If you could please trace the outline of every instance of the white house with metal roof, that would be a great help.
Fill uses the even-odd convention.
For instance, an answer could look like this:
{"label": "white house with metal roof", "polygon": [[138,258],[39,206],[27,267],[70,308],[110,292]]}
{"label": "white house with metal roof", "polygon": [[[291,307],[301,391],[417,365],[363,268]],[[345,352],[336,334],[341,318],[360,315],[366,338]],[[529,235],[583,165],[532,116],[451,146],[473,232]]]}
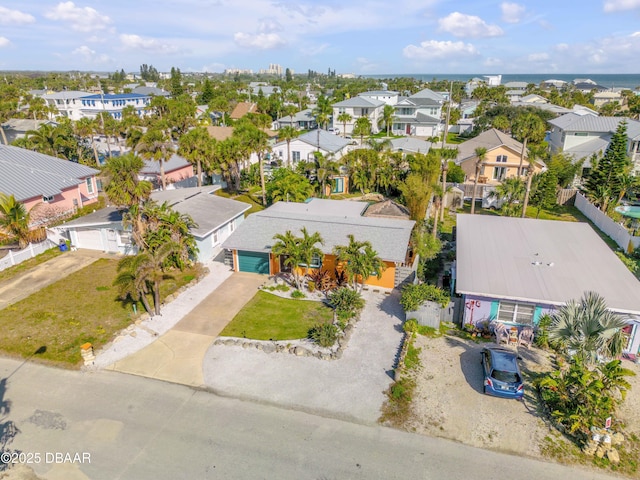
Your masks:
{"label": "white house with metal roof", "polygon": [[287,270],[281,259],[270,253],[275,241],[274,236],[289,231],[300,237],[302,228],[306,228],[310,234],[319,233],[325,243],[318,245],[324,255],[311,268],[326,270],[332,277],[338,267],[333,251],[336,246],[349,244],[349,235],[353,235],[356,241],[368,241],[387,266],[382,278],[372,277],[366,280],[367,284],[388,288],[392,288],[412,276],[415,269],[416,262],[408,246],[415,221],[403,219],[367,217],[363,215],[368,206],[366,202],[320,199],[314,198],[305,203],[279,202],[264,210],[250,215],[222,245],[232,260],[234,270],[274,275]]}
{"label": "white house with metal roof", "polygon": [[605,117],[592,114],[585,111],[569,113],[548,121],[552,128],[549,137],[550,146],[553,153],[562,152],[572,155],[577,160],[585,159],[584,167],[589,168],[590,164],[589,159],[593,154],[597,154],[605,151],[613,135],[621,122],[625,121],[627,125],[628,148],[627,152],[634,166],[634,172],[640,172],[640,121],[622,117]]}
{"label": "white house with metal roof", "polygon": [[506,324],[518,326],[537,325],[542,315],[553,311],[570,300],[578,300],[588,291],[594,291],[602,296],[611,310],[623,316],[628,322],[627,332],[630,337],[624,351],[636,355],[640,346],[640,283],[588,223],[554,221],[496,216],[458,214],[457,221],[455,291],[463,297],[463,322],[470,323],[497,320]]}
{"label": "white house with metal roof", "polygon": [[23,203],[28,211],[39,205],[41,210],[47,210],[49,216],[55,216],[73,212],[77,209],[97,201],[98,195],[96,175],[100,172],[93,168],[70,161],[54,157],[29,150],[12,146],[0,145],[0,192],[9,195],[14,195],[17,200]]}
{"label": "white house with metal roof", "polygon": [[[60,92],[45,93],[42,96],[48,106],[56,108],[59,116],[66,117],[72,120],[78,120],[84,116],[81,111],[82,107],[81,99],[93,95],[93,93],[82,91],[72,91],[64,90]],[[54,115],[50,114],[53,120]]]}
{"label": "white house with metal roof", "polygon": [[443,124],[440,119],[442,115],[442,108],[446,100],[443,96],[429,89],[425,89],[410,96],[399,100],[395,107],[395,112],[392,129],[393,134],[400,135],[424,136],[428,137],[437,136],[443,131]]}
{"label": "white house with metal roof", "polygon": [[[198,261],[207,262],[221,252],[221,245],[244,220],[244,213],[251,208],[249,204],[214,195],[217,186],[208,186],[152,192],[151,199],[161,204],[166,203],[179,213],[190,215],[197,225],[189,231],[194,235],[198,249]],[[64,232],[76,248],[95,250],[123,254],[134,254],[138,251],[132,241],[130,228],[125,228],[122,223],[123,211],[113,207],[107,207],[90,214],[58,226],[56,230]]]}
{"label": "white house with metal roof", "polygon": [[291,164],[294,165],[300,161],[310,161],[315,159],[315,152],[319,152],[326,156],[330,155],[337,160],[341,158],[348,150],[348,146],[353,142],[321,129],[317,129],[306,133],[290,141],[288,146],[286,141],[278,141],[272,148],[272,153],[273,157],[278,158],[285,164],[289,161],[288,156],[290,151],[291,157]]}
{"label": "white house with metal roof", "polygon": [[[379,129],[378,125],[382,115],[383,109],[386,103],[373,97],[369,97],[359,95],[333,104],[333,124],[335,128],[340,128],[342,135],[352,135],[356,120],[361,117],[367,117],[371,123],[371,129],[373,134],[378,133]],[[341,113],[346,113],[351,116],[351,120],[345,123],[339,121],[338,118]]]}

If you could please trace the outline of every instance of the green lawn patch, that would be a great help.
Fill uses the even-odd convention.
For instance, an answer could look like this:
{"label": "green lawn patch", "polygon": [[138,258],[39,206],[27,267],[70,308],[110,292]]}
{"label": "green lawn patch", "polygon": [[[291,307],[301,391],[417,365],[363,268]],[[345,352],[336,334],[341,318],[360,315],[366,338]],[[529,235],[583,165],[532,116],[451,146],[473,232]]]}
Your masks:
{"label": "green lawn patch", "polygon": [[221,333],[222,336],[239,337],[260,340],[289,340],[306,338],[310,328],[318,323],[331,321],[333,317],[333,310],[320,302],[287,299],[265,292],[259,291],[243,308],[225,328]]}
{"label": "green lawn patch", "polygon": [[260,191],[256,194],[256,198],[252,195],[248,193],[238,194],[233,194],[226,190],[219,189],[215,193],[216,195],[246,203],[252,206],[245,214],[245,217],[251,214],[260,211],[265,209],[258,197],[261,197],[261,193]]}
{"label": "green lawn patch", "polygon": [[[111,285],[117,273],[118,259],[100,259],[81,270],[0,311],[0,352],[11,356],[30,357],[38,350],[47,347],[45,351],[32,358],[63,366],[76,366],[81,362],[80,346],[88,341],[98,348],[111,341],[116,332],[128,326],[133,320],[133,309],[131,303],[121,301],[118,297],[118,290]],[[166,280],[162,285],[161,294],[163,298],[193,278],[193,271],[186,271],[174,273],[174,278]],[[143,312],[140,305],[137,312]]]}
{"label": "green lawn patch", "polygon": [[56,247],[48,250],[39,255],[4,270],[0,271],[0,281],[8,280],[22,273],[63,253]]}

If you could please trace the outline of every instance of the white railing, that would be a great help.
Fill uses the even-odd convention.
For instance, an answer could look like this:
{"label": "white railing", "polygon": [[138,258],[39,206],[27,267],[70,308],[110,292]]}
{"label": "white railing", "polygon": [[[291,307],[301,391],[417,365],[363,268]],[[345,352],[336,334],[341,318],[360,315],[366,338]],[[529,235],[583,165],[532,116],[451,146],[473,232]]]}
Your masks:
{"label": "white railing", "polygon": [[51,240],[47,239],[45,241],[35,244],[30,244],[23,250],[15,252],[9,250],[7,255],[0,259],[0,271],[1,271],[10,267],[18,264],[30,258],[32,258],[50,249],[59,246]]}
{"label": "white railing", "polygon": [[587,200],[581,193],[576,193],[575,206],[603,232],[608,236],[615,241],[618,246],[626,252],[628,252],[640,246],[640,237],[634,236],[622,225],[617,223]]}

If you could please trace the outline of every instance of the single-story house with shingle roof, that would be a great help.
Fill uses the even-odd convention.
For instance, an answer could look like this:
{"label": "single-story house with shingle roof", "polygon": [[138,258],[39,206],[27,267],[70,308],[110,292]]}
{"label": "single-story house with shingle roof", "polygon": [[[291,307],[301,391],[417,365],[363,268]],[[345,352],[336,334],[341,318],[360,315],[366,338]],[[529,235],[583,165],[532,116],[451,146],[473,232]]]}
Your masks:
{"label": "single-story house with shingle roof", "polygon": [[535,327],[544,313],[549,313],[571,300],[578,300],[588,291],[596,292],[604,298],[609,309],[623,316],[628,321],[628,341],[624,351],[636,356],[640,347],[640,283],[588,223],[568,222],[496,216],[458,214],[457,221],[455,291],[463,296],[463,322],[468,323],[496,320],[509,325],[521,326],[530,325]]}
{"label": "single-story house with shingle roof", "polygon": [[24,138],[28,131],[36,131],[43,125],[48,124],[46,125],[58,126],[57,122],[50,120],[38,120],[23,118],[13,118],[8,120],[0,126],[3,130],[9,145],[19,138]]}
{"label": "single-story house with shingle roof", "polygon": [[357,241],[368,241],[381,259],[385,262],[386,268],[381,279],[370,277],[365,283],[386,288],[393,288],[412,276],[416,264],[415,259],[409,247],[409,243],[415,222],[410,220],[402,219],[367,217],[362,215],[369,205],[365,202],[321,199],[314,198],[305,203],[279,202],[264,210],[250,215],[222,245],[233,260],[233,270],[273,275],[287,270],[281,259],[271,253],[272,247],[276,241],[273,236],[291,231],[295,236],[300,236],[303,227],[311,234],[317,231],[325,242],[319,246],[324,255],[311,267],[328,271],[332,275],[339,269],[333,251],[334,247],[349,244],[348,235],[352,234]]}
{"label": "single-story house with shingle roof", "polygon": [[[221,252],[221,243],[243,222],[245,212],[251,208],[248,204],[213,194],[220,187],[214,186],[205,186],[153,192],[150,198],[160,204],[166,203],[177,212],[191,216],[197,226],[189,230],[195,238],[198,249],[198,260],[202,262],[209,261]],[[60,225],[56,229],[65,232],[75,247],[112,253],[131,254],[136,253],[137,249],[133,244],[130,230],[123,227],[122,220],[123,211],[113,207],[107,207],[93,213]]]}
{"label": "single-story house with shingle roof", "polygon": [[[194,177],[194,165],[181,156],[174,154],[169,160],[163,163],[166,181],[167,185],[184,180],[188,178]],[[146,180],[152,183],[158,189],[161,185],[160,162],[148,159],[144,159],[144,167],[139,171],[139,180]]]}
{"label": "single-story house with shingle roof", "polygon": [[12,146],[0,145],[0,192],[13,196],[24,205],[29,212],[38,204],[47,204],[51,213],[61,214],[65,212],[72,212],[79,208],[97,201],[98,195],[98,190],[95,177],[100,171],[84,165],[21,148]]}

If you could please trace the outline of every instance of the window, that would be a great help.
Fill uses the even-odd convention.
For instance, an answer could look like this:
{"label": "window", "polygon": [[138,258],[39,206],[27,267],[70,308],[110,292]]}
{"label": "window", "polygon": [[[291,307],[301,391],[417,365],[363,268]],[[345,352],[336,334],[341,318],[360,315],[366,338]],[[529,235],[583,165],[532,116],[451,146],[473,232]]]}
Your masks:
{"label": "window", "polygon": [[213,240],[213,245],[217,245],[219,240],[218,233],[217,229],[216,231],[214,231],[212,236]]}
{"label": "window", "polygon": [[339,106],[338,111],[339,114],[346,113],[346,111],[345,107],[340,107]]}
{"label": "window", "polygon": [[586,132],[577,132],[573,134],[576,136],[588,136],[588,133]]}
{"label": "window", "polygon": [[312,268],[320,268],[322,264],[322,260],[321,256],[317,255],[314,254],[311,265],[307,265],[303,263],[298,264],[298,266]]}
{"label": "window", "polygon": [[93,194],[94,192],[92,178],[90,177],[85,179],[86,182],[87,190],[89,194]]}
{"label": "window", "polygon": [[361,116],[365,116],[369,114],[369,109],[367,108],[362,108],[361,111]]}
{"label": "window", "polygon": [[48,203],[53,202],[54,200],[54,196],[43,195],[42,200],[43,202]]}
{"label": "window", "polygon": [[235,230],[236,226],[235,220],[232,220],[229,224],[229,232],[231,233]]}
{"label": "window", "polygon": [[499,307],[497,320],[500,322],[508,322],[528,325],[532,325],[534,316],[535,306],[530,304],[527,304],[501,301]]}
{"label": "window", "polygon": [[295,151],[291,152],[292,157],[291,157],[294,162],[300,161],[300,152],[298,151]]}
{"label": "window", "polygon": [[494,167],[493,179],[501,181],[504,180],[506,173],[506,167]]}
{"label": "window", "polygon": [[507,155],[498,155],[496,158],[496,162],[499,163],[506,163],[507,161]]}

